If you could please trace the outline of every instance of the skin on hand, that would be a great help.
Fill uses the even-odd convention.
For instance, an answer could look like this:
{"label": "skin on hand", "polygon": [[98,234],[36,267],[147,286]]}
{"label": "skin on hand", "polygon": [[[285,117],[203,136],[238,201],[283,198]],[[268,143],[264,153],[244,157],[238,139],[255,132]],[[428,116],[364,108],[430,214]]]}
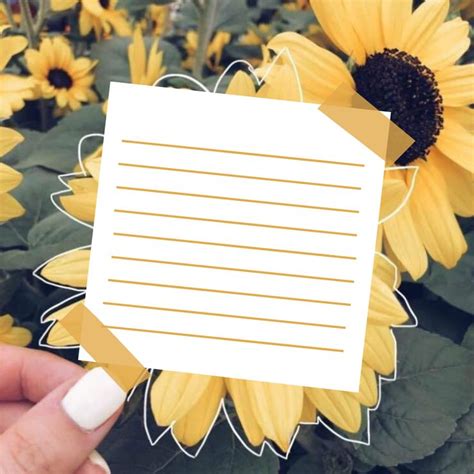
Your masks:
{"label": "skin on hand", "polygon": [[[94,450],[108,433],[119,416],[122,400],[115,384],[100,367],[88,373],[77,365],[46,352],[0,344],[0,473],[5,474],[15,474],[32,473],[38,474],[55,473],[105,474],[111,472],[104,460]],[[94,411],[92,405],[90,411],[86,404],[94,402],[95,419],[88,420],[89,425],[87,431],[81,424],[81,419],[76,413]],[[97,405],[102,412],[97,412]]]}

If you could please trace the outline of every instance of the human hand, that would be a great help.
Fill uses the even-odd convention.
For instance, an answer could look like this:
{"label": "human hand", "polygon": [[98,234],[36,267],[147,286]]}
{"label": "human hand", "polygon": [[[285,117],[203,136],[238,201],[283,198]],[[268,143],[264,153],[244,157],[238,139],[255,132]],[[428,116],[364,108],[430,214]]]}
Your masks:
{"label": "human hand", "polygon": [[27,473],[42,474],[102,474],[110,472],[105,460],[94,450],[110,430],[117,419],[126,396],[122,389],[100,367],[87,372],[79,366],[46,352],[0,344],[0,474],[23,474]]}

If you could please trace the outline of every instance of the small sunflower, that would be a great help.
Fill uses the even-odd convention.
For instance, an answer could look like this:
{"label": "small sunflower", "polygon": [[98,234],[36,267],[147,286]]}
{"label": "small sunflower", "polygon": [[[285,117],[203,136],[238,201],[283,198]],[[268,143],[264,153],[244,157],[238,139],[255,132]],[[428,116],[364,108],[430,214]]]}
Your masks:
{"label": "small sunflower", "polygon": [[[426,272],[428,261],[427,254],[447,268],[453,268],[468,247],[454,214],[465,217],[474,215],[473,176],[474,169],[473,134],[474,110],[468,106],[474,102],[474,64],[458,66],[457,62],[469,47],[469,24],[456,17],[444,23],[449,7],[449,0],[426,0],[413,12],[411,1],[310,0],[311,5],[324,31],[338,49],[351,58],[353,66],[350,70],[339,57],[296,33],[281,33],[268,42],[268,48],[276,52],[288,48],[297,66],[301,80],[305,101],[322,103],[341,83],[351,87],[380,110],[390,111],[392,120],[416,141],[397,161],[395,165],[414,165],[419,167],[413,193],[408,204],[392,219],[381,226],[380,240],[388,256],[404,271],[408,271],[415,280]],[[399,170],[398,187],[406,189],[410,186],[413,172]]]}
{"label": "small sunflower", "polygon": [[[377,374],[386,375],[393,373],[395,365],[395,343],[390,326],[403,324],[409,318],[392,291],[400,284],[395,267],[378,255],[375,260],[362,369],[360,391],[356,393],[311,388],[163,371],[153,383],[150,393],[150,404],[156,423],[161,426],[172,426],[174,435],[183,445],[192,446],[202,441],[211,427],[224,396],[232,400],[239,420],[251,446],[260,446],[265,439],[271,440],[284,452],[289,449],[294,432],[300,422],[316,422],[318,416],[323,417],[335,426],[352,433],[360,430],[363,408],[375,406],[379,397]],[[89,249],[80,249],[58,256],[39,271],[43,278],[54,283],[80,289],[86,288],[90,253]],[[227,93],[232,94],[268,98],[297,100],[298,95],[295,81],[289,66],[285,66],[278,74],[278,79],[264,85],[256,92],[253,81],[243,72],[237,73],[229,84]],[[86,198],[79,192],[62,198],[61,202],[68,212],[89,222],[93,221],[94,216],[89,204],[96,188],[99,171],[100,150],[84,159],[84,166],[88,173],[87,177],[77,179],[74,185],[68,184],[74,189],[88,189]],[[47,342],[52,346],[59,347],[78,344],[60,324],[53,324],[47,335]],[[85,300],[81,299],[48,315],[46,322],[60,322],[75,306],[83,304]]]}
{"label": "small sunflower", "polygon": [[[206,55],[206,64],[209,69],[215,72],[218,72],[222,70],[220,64],[224,47],[231,41],[231,34],[223,31],[217,31],[207,48]],[[198,35],[196,31],[191,30],[186,33],[186,35],[184,47],[187,53],[187,58],[182,63],[183,68],[191,70],[193,66],[198,44]]]}
{"label": "small sunflower", "polygon": [[88,35],[93,29],[97,39],[101,38],[103,34],[110,35],[113,29],[118,36],[130,36],[132,32],[131,26],[127,19],[127,14],[125,10],[116,10],[117,0],[51,0],[51,7],[53,11],[63,11],[74,7],[80,2],[79,24],[80,32],[83,36]]}
{"label": "small sunflower", "polygon": [[68,107],[73,110],[79,109],[84,102],[97,102],[97,96],[91,87],[95,81],[92,71],[97,62],[84,57],[75,59],[71,47],[64,38],[58,36],[53,38],[45,38],[41,43],[39,50],[28,49],[25,54],[26,64],[33,77],[37,80],[41,97],[48,99],[55,98],[59,108]]}
{"label": "small sunflower", "polygon": [[25,347],[31,342],[32,338],[32,334],[28,329],[20,327],[13,327],[14,322],[13,318],[8,314],[0,315],[0,344],[8,344],[12,345]]}
{"label": "small sunflower", "polygon": [[151,24],[151,32],[153,36],[159,37],[163,35],[169,27],[170,19],[170,5],[149,5],[147,9],[147,18]]}
{"label": "small sunflower", "polygon": [[[9,192],[18,186],[22,180],[22,175],[11,167],[0,162],[0,224],[24,214],[25,210],[21,205]],[[0,127],[0,157],[4,156],[18,144],[23,141],[23,137],[16,131],[5,127]]]}
{"label": "small sunflower", "polygon": [[[23,108],[26,100],[34,98],[33,89],[36,81],[32,78],[21,77],[13,74],[6,74],[2,72],[8,64],[13,56],[24,50],[27,46],[28,42],[23,36],[10,36],[0,38],[0,120],[8,119],[15,112]],[[9,27],[0,27],[0,35],[3,31]]]}

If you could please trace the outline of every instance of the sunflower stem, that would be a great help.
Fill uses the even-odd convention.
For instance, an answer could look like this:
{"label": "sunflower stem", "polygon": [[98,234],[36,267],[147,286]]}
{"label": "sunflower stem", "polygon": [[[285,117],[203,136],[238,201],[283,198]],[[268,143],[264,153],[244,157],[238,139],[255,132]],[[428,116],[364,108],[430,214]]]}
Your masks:
{"label": "sunflower stem", "polygon": [[217,0],[205,0],[203,6],[199,11],[198,42],[195,58],[194,57],[193,76],[201,80],[203,68],[205,62],[208,45],[213,32],[217,10],[218,2]]}
{"label": "sunflower stem", "polygon": [[38,0],[38,9],[34,24],[34,30],[35,38],[38,38],[41,32],[45,18],[48,7],[49,0]]}
{"label": "sunflower stem", "polygon": [[36,46],[36,40],[34,30],[33,20],[28,0],[19,0],[20,7],[21,11],[21,19],[28,41],[30,47],[33,48]]}

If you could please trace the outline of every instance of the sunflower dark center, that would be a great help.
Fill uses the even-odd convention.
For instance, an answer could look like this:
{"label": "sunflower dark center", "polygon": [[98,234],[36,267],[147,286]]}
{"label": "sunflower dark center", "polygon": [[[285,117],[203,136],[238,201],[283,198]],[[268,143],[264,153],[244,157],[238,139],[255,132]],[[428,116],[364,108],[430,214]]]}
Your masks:
{"label": "sunflower dark center", "polygon": [[107,9],[108,8],[110,4],[110,0],[99,0],[100,5],[105,9]]}
{"label": "sunflower dark center", "polygon": [[48,80],[51,85],[58,89],[64,88],[68,89],[72,86],[73,82],[71,76],[65,71],[62,69],[56,68],[50,70],[48,74]]}
{"label": "sunflower dark center", "polygon": [[397,160],[397,164],[405,165],[419,158],[426,158],[429,148],[435,143],[443,125],[443,112],[442,99],[433,72],[421,63],[417,58],[397,49],[386,49],[382,52],[374,54],[368,58],[364,65],[356,68],[353,75],[356,85],[357,92],[380,110],[391,112],[391,119],[415,140],[414,144]]}

